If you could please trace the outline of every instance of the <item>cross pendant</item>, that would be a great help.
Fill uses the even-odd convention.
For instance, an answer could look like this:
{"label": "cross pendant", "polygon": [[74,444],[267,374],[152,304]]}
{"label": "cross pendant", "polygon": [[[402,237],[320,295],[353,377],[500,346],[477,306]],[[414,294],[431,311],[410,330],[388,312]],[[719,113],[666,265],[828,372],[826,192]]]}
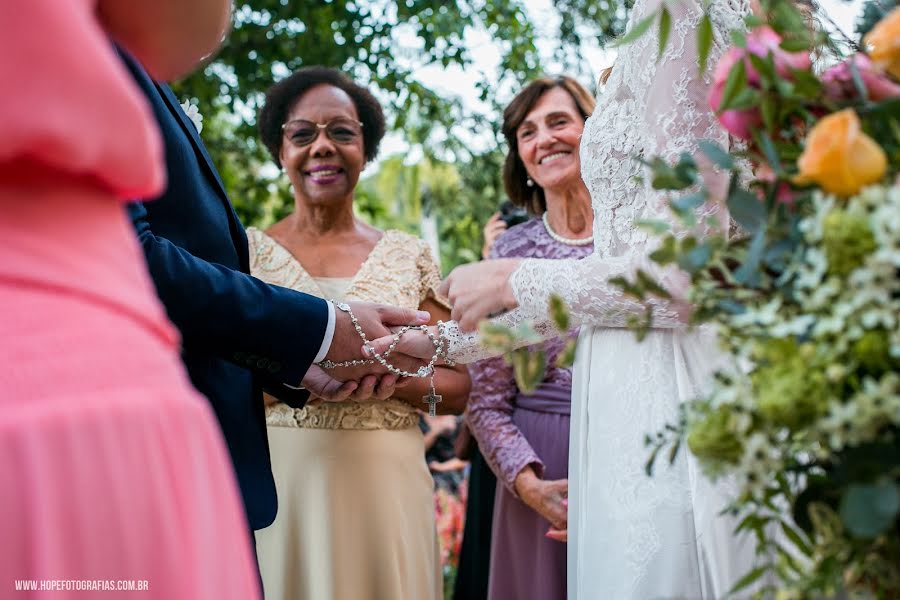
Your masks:
{"label": "cross pendant", "polygon": [[436,416],[436,404],[442,402],[442,396],[436,394],[433,391],[423,397],[421,401],[429,403],[429,416]]}

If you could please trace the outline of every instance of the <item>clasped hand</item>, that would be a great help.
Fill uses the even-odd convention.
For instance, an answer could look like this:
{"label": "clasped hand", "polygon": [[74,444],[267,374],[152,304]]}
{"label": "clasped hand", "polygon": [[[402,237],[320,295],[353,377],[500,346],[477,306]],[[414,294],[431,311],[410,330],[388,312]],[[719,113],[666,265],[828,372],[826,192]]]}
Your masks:
{"label": "clasped hand", "polygon": [[[397,387],[401,387],[406,382],[380,364],[375,363],[349,367],[337,368],[326,371],[317,365],[312,365],[305,375],[302,383],[311,393],[320,398],[331,401],[375,399],[385,399],[391,397]],[[431,316],[428,312],[363,302],[350,302],[350,307],[367,339],[372,340],[391,335],[393,328],[405,325],[423,325],[429,322]],[[350,315],[343,311],[336,309],[334,337],[326,358],[336,362],[370,358],[364,351],[362,341],[351,320]],[[390,363],[402,370],[415,371],[426,363],[423,359],[399,354],[390,358]]]}

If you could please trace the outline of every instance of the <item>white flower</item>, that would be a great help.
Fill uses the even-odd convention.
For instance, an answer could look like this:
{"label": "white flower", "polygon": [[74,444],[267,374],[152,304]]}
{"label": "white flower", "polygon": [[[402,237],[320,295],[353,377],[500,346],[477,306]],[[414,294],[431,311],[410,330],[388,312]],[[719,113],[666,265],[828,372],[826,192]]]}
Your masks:
{"label": "white flower", "polygon": [[181,103],[181,107],[197,129],[199,134],[202,130],[203,117],[198,107],[189,100],[186,100]]}
{"label": "white flower", "polygon": [[757,432],[750,435],[746,442],[742,459],[740,463],[735,469],[736,478],[743,484],[743,491],[753,498],[759,498],[771,482],[774,474],[780,472],[782,466],[776,445],[770,437],[762,433]]}

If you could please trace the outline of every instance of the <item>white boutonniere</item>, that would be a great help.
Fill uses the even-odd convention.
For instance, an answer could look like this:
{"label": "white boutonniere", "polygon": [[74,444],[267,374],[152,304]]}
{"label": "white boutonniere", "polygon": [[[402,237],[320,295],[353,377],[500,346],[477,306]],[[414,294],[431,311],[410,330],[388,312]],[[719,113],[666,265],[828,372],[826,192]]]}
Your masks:
{"label": "white boutonniere", "polygon": [[181,107],[197,129],[199,134],[202,130],[203,117],[199,110],[199,108],[189,100],[186,100],[181,103]]}

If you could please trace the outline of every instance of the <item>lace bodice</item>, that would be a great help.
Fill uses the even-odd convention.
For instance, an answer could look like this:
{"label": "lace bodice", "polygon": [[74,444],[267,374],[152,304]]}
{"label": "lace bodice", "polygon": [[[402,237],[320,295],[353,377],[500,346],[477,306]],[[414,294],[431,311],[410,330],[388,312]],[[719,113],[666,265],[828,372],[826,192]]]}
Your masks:
{"label": "lace bodice", "polygon": [[[407,308],[417,308],[426,299],[432,297],[442,303],[436,291],[440,284],[440,274],[430,248],[425,242],[400,231],[390,230],[385,233],[350,282],[345,297],[341,299],[382,303]],[[303,409],[294,409],[279,402],[267,408],[266,415],[267,425],[274,426],[326,429],[404,429],[418,426],[418,412],[408,404],[396,399],[375,402],[351,401],[336,404],[312,399]],[[266,282],[322,297],[323,293],[316,282],[289,251],[262,231],[252,227],[247,229],[250,252],[250,269],[252,275]]]}
{"label": "lace bodice", "polygon": [[[680,236],[686,234],[668,207],[668,194],[652,189],[645,168],[634,158],[660,156],[674,162],[682,152],[697,155],[697,141],[705,138],[727,147],[728,135],[718,124],[706,98],[711,76],[711,67],[702,79],[699,75],[696,31],[703,13],[700,0],[673,0],[664,2],[671,15],[671,31],[664,54],[656,61],[659,39],[656,25],[634,42],[622,47],[608,82],[599,97],[596,110],[586,123],[580,151],[583,177],[593,200],[595,253],[585,259],[558,261],[526,259],[511,276],[511,286],[520,307],[497,320],[510,326],[524,320],[535,320],[538,332],[547,337],[557,334],[546,318],[550,293],[558,294],[566,301],[577,324],[602,327],[625,327],[630,316],[643,314],[645,305],[625,295],[608,280],[619,275],[629,277],[640,268],[655,276],[669,291],[677,294],[687,289],[688,277],[676,268],[661,268],[647,258],[657,244],[653,234],[636,226],[636,220],[649,219],[667,221]],[[748,0],[712,0],[709,9],[714,35],[707,65],[713,67],[727,46],[730,30],[743,27],[743,16],[749,12]],[[451,357],[463,363],[485,357],[489,353],[477,344],[477,334],[463,335],[450,326]],[[696,209],[699,235],[709,233],[712,227],[726,227],[729,219],[723,203],[710,201]],[[683,327],[682,318],[668,301],[654,298],[649,301],[654,311],[654,328]],[[660,8],[660,0],[637,0],[631,14],[629,27]],[[708,172],[707,184],[711,189],[724,188],[727,175]]]}

